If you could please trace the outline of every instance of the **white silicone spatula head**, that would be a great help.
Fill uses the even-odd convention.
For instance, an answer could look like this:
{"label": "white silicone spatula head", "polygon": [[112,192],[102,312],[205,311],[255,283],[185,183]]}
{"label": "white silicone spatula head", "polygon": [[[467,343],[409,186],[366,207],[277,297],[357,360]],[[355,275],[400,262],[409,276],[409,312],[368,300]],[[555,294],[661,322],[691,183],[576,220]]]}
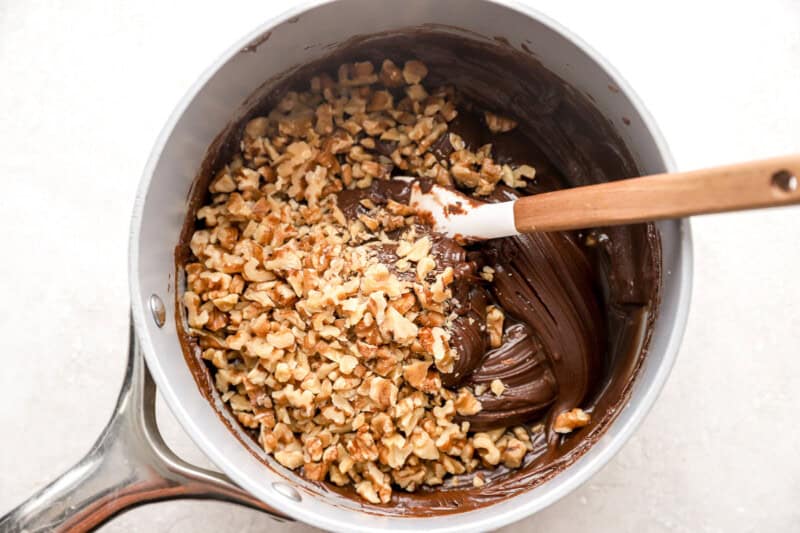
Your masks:
{"label": "white silicone spatula head", "polygon": [[425,191],[419,182],[413,182],[410,205],[417,210],[417,213],[427,219],[437,231],[457,240],[470,241],[483,240],[508,236],[518,234],[514,224],[513,202],[491,203],[480,202],[456,190],[436,185],[425,185]]}

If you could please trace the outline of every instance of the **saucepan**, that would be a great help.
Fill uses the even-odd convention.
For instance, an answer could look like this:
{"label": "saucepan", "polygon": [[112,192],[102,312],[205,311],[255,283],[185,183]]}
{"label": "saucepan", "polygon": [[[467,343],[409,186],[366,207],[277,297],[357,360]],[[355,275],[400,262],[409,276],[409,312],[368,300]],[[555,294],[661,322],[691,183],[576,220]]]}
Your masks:
{"label": "saucepan", "polygon": [[[566,495],[603,467],[625,443],[653,405],[673,366],[687,318],[691,285],[692,247],[688,220],[660,221],[662,292],[649,348],[631,390],[629,400],[601,438],[580,458],[557,475],[527,491],[486,507],[430,517],[401,517],[365,509],[356,501],[322,490],[258,454],[223,416],[201,391],[184,358],[176,329],[176,291],[181,291],[181,280],[176,276],[174,254],[187,210],[187,198],[209,147],[268,80],[320,58],[341,43],[356,36],[412,28],[435,26],[472,39],[501,42],[533,53],[541,64],[586,96],[615,127],[643,175],[674,171],[669,151],[651,116],[618,73],[582,40],[542,14],[522,5],[490,0],[343,0],[312,2],[261,25],[214,62],[182,99],[160,134],[145,169],[135,203],[130,238],[130,290],[132,323],[128,370],[115,414],[98,442],[82,462],[0,520],[0,531],[86,530],[135,505],[172,498],[215,498],[260,508],[278,517],[300,520],[324,529],[341,531],[424,530],[430,532],[491,530],[531,515]],[[159,437],[153,409],[156,386],[185,430],[224,475],[197,468],[175,457]]]}

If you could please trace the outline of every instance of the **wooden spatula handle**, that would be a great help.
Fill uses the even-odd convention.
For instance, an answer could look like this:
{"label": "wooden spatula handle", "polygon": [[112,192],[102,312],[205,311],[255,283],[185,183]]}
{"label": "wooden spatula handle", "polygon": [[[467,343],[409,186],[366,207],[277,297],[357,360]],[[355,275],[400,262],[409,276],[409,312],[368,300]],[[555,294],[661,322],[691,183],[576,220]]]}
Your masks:
{"label": "wooden spatula handle", "polygon": [[564,230],[642,222],[659,219],[800,203],[800,154],[680,173],[660,174],[546,193],[520,198],[514,205],[515,226],[519,232]]}

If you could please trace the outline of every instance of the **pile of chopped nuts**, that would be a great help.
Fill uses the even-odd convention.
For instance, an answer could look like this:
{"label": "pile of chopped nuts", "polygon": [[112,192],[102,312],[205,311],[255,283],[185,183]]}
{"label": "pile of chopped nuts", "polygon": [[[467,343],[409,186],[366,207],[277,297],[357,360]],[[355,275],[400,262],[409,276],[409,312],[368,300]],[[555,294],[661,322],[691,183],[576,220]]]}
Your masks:
{"label": "pile of chopped nuts", "polygon": [[[441,268],[431,254],[431,237],[420,231],[411,207],[392,201],[380,206],[362,199],[363,213],[349,221],[337,205],[337,191],[369,187],[373,180],[388,179],[393,171],[471,187],[476,194],[488,194],[500,181],[515,187],[534,175],[532,167],[494,164],[489,144],[472,153],[447,126],[457,115],[455,90],[447,86],[430,91],[421,85],[428,69],[419,61],[407,61],[402,69],[387,59],[377,73],[370,62],[341,65],[337,80],[325,74],[312,78],[308,92],[289,92],[268,115],[251,119],[244,129],[240,152],[211,180],[209,203],[197,211],[197,229],[189,242],[193,257],[185,266],[187,288],[183,298],[189,330],[214,369],[215,386],[242,426],[258,432],[258,443],[284,467],[301,470],[305,478],[353,486],[360,496],[372,503],[388,503],[394,486],[411,492],[421,486],[442,484],[446,478],[500,465],[516,469],[532,446],[527,428],[518,427],[473,434],[468,423],[454,420],[481,411],[473,390],[443,388],[440,373],[452,370],[455,356],[448,329],[453,268]],[[494,306],[488,311],[491,346],[501,344],[503,311]],[[485,122],[494,131],[509,131],[515,122],[489,113]],[[441,161],[429,149],[446,134],[453,152]],[[377,251],[387,243],[395,247],[397,260],[392,266],[380,262]],[[499,380],[490,387],[498,397],[505,389]],[[479,474],[466,481],[480,487],[484,478]]]}

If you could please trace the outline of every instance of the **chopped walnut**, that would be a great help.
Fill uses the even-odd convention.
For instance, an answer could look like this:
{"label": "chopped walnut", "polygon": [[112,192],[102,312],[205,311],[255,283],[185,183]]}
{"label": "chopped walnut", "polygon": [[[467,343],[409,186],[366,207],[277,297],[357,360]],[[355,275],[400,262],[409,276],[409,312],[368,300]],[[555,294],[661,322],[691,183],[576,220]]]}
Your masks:
{"label": "chopped walnut", "polygon": [[455,407],[459,415],[466,416],[477,414],[481,409],[481,403],[466,389],[462,389],[459,393],[457,398],[455,401]]}
{"label": "chopped walnut", "polygon": [[486,325],[489,336],[490,345],[492,348],[496,348],[502,345],[504,317],[505,318],[503,311],[498,307],[494,305],[487,306],[486,315]]}
{"label": "chopped walnut", "polygon": [[512,130],[517,127],[517,122],[509,118],[487,111],[484,114],[484,118],[487,126],[492,133],[504,133]]}
{"label": "chopped walnut", "polygon": [[[479,195],[489,194],[500,182],[517,188],[536,175],[530,166],[513,167],[493,161],[490,144],[470,150],[463,139],[448,128],[458,114],[454,89],[423,86],[429,71],[421,61],[411,59],[400,66],[387,58],[378,67],[369,61],[350,63],[311,79],[308,91],[289,91],[266,115],[251,118],[244,127],[238,153],[217,170],[209,184],[210,201],[196,212],[198,227],[190,238],[183,305],[190,333],[195,336],[203,359],[213,367],[213,384],[240,424],[257,432],[260,446],[284,467],[301,472],[308,479],[353,487],[363,499],[373,504],[388,503],[397,487],[407,491],[446,483],[447,478],[500,464],[516,469],[533,443],[523,427],[474,434],[459,418],[481,412],[479,396],[489,389],[499,397],[505,390],[499,381],[454,391],[442,387],[442,372],[452,372],[459,354],[450,346],[455,269],[437,264],[433,237],[419,233],[415,209],[401,202],[361,200],[357,219],[349,221],[336,202],[338,191],[367,187],[400,171],[448,185],[456,183]],[[486,331],[492,348],[502,342],[503,312],[498,306],[487,307]],[[491,131],[510,131],[516,123],[488,112],[484,117]],[[446,157],[431,150],[445,139],[454,150]],[[392,265],[380,261],[383,248],[397,255]],[[490,282],[495,271],[484,266],[479,276]],[[486,478],[475,475],[472,482],[478,487]]]}
{"label": "chopped walnut", "polygon": [[490,434],[486,433],[477,433],[473,438],[472,442],[484,463],[491,466],[497,465],[501,459],[501,454]]}
{"label": "chopped walnut", "polygon": [[501,459],[504,465],[508,468],[519,468],[521,465],[524,457],[528,451],[528,449],[523,441],[513,438],[509,438],[506,443],[505,449],[502,451]]}
{"label": "chopped walnut", "polygon": [[383,85],[390,88],[402,86],[404,83],[404,79],[403,72],[391,60],[387,59],[383,61],[380,74],[380,80]]}
{"label": "chopped walnut", "polygon": [[493,394],[498,397],[502,395],[505,390],[505,387],[501,380],[497,379],[493,379],[490,385],[490,388]]}
{"label": "chopped walnut", "polygon": [[583,427],[589,424],[591,420],[591,416],[589,414],[578,408],[574,408],[574,409],[560,413],[558,415],[553,426],[554,432],[564,434],[569,433],[576,429]]}
{"label": "chopped walnut", "polygon": [[284,466],[291,469],[295,469],[304,464],[303,453],[299,450],[287,450],[276,451],[274,455],[277,461]]}
{"label": "chopped walnut", "polygon": [[402,73],[404,79],[407,84],[418,84],[428,75],[428,71],[424,63],[416,60],[410,60],[405,63]]}

